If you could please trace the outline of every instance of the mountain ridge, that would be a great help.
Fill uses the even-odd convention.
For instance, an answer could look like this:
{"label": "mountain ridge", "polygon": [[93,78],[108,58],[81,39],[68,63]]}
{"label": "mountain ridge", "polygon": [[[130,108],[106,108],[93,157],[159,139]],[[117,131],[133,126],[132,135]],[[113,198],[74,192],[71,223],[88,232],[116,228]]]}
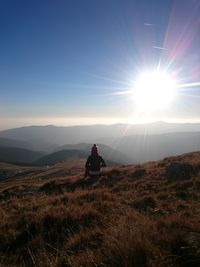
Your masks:
{"label": "mountain ridge", "polygon": [[63,145],[67,143],[72,144],[83,142],[90,142],[90,140],[102,138],[106,137],[119,138],[124,135],[141,134],[168,133],[167,132],[187,131],[186,132],[196,131],[200,131],[200,123],[178,123],[154,122],[156,123],[142,124],[119,124],[105,125],[97,124],[99,125],[69,126],[66,127],[62,126],[29,126],[6,130],[0,132],[0,137],[8,138],[25,141],[39,139],[49,143],[54,144]]}

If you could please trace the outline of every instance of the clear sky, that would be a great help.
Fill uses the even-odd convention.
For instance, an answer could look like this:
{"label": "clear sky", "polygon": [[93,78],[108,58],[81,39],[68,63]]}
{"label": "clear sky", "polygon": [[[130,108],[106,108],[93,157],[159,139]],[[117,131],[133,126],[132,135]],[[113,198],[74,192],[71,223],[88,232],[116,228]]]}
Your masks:
{"label": "clear sky", "polygon": [[130,91],[137,76],[144,69],[153,69],[158,66],[171,71],[181,84],[196,83],[195,86],[187,86],[181,89],[169,108],[155,113],[151,112],[146,117],[156,119],[196,121],[200,119],[199,91],[200,71],[200,0],[194,0],[36,0],[0,0],[0,129],[26,125],[47,124],[68,125],[79,124],[123,122],[130,119],[141,122],[143,118],[135,113],[135,104],[132,96],[123,92]]}

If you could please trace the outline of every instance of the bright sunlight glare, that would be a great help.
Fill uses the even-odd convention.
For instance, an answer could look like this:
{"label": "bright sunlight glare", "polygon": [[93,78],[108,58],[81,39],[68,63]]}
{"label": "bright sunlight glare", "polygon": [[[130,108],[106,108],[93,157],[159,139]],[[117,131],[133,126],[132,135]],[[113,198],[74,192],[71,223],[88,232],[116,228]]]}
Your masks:
{"label": "bright sunlight glare", "polygon": [[137,106],[138,110],[145,112],[163,109],[164,107],[165,109],[167,105],[171,103],[175,95],[175,87],[176,85],[174,80],[170,74],[166,72],[156,71],[152,71],[154,72],[150,72],[142,73],[136,82],[134,87],[134,91],[133,96]]}

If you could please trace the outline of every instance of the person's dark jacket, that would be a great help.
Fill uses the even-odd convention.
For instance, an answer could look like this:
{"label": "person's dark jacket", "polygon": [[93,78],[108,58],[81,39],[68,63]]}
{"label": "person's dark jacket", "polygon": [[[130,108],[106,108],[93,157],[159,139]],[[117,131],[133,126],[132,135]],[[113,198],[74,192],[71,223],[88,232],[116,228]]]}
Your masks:
{"label": "person's dark jacket", "polygon": [[88,169],[92,171],[100,171],[101,167],[106,167],[106,164],[102,156],[100,155],[90,155],[87,160],[87,161],[85,165],[86,169]]}

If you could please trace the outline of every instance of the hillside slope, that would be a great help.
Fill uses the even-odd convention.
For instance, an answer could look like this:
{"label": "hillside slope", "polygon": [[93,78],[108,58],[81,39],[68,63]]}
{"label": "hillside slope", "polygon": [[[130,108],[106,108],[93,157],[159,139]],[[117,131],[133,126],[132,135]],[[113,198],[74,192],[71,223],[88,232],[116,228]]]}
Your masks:
{"label": "hillside slope", "polygon": [[12,147],[0,147],[0,162],[17,163],[30,163],[38,159],[44,155],[44,153],[40,152],[32,151],[27,149]]}
{"label": "hillside slope", "polygon": [[0,147],[11,147],[22,148],[27,149],[29,146],[30,145],[26,142],[21,141],[17,140],[15,140],[7,138],[0,138]]}
{"label": "hillside slope", "polygon": [[200,223],[199,219],[200,201],[200,151],[175,157],[170,157],[161,161],[151,162],[141,165],[129,165],[105,169],[102,176],[98,179],[83,180],[84,166],[82,162],[75,173],[70,172],[66,164],[58,164],[49,168],[36,168],[15,178],[3,181],[0,185],[0,217],[1,221],[0,236],[0,257],[2,266],[63,266],[80,267],[101,266],[112,267],[175,266],[184,267],[189,266],[196,267],[200,265]]}
{"label": "hillside slope", "polygon": [[71,161],[75,159],[84,158],[85,158],[89,155],[87,153],[81,150],[60,150],[62,151],[55,152],[44,156],[34,162],[34,164],[39,165],[53,165],[57,163],[67,162]]}
{"label": "hillside slope", "polygon": [[0,136],[0,147],[11,147],[27,149],[29,150],[36,151],[37,151],[51,152],[58,146],[54,144],[50,144],[44,141],[32,139],[30,141],[30,139],[26,141],[14,140],[16,139],[2,138]]}

